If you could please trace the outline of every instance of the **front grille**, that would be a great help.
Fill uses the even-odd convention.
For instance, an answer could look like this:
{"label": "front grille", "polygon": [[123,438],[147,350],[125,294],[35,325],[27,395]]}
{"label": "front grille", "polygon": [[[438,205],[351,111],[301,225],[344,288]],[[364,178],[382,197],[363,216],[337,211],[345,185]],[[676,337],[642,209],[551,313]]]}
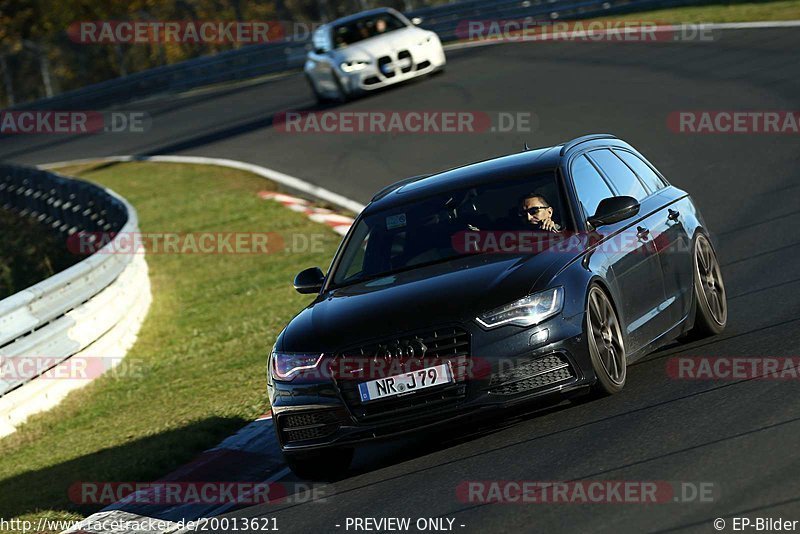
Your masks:
{"label": "front grille", "polygon": [[414,67],[414,63],[411,55],[409,51],[403,50],[398,53],[398,60],[408,59],[408,63],[407,67],[402,68],[401,71],[403,73],[407,73],[411,71]]}
{"label": "front grille", "polygon": [[334,432],[335,428],[329,430],[324,428],[305,428],[307,429],[285,430],[286,440],[287,443],[292,442],[303,441],[311,439],[315,439],[322,438]]}
{"label": "front grille", "polygon": [[[470,355],[470,337],[468,332],[458,327],[443,327],[399,338],[390,339],[344,351],[337,356],[337,368],[355,370],[347,375],[342,373],[337,376],[336,382],[345,402],[358,421],[371,422],[413,415],[421,411],[427,412],[433,409],[442,408],[458,403],[466,394],[467,369]],[[411,394],[362,403],[357,384],[380,377],[359,370],[365,367],[362,362],[388,362],[386,367],[396,374],[412,370],[404,365],[404,360],[397,356],[399,347],[405,347],[405,357],[409,356],[409,346],[418,348],[420,341],[426,348],[423,354],[419,347],[411,358],[423,358],[424,366],[428,367],[449,362],[453,373],[454,383],[417,391]]]}
{"label": "front grille", "polygon": [[340,426],[346,415],[340,411],[334,410],[324,410],[326,411],[308,412],[285,415],[281,416],[280,424],[284,437],[285,442],[294,442],[325,437],[334,433]]}
{"label": "front grille", "polygon": [[492,376],[489,386],[489,393],[501,395],[510,395],[535,390],[568,380],[575,376],[568,362],[564,356],[559,354],[552,354],[547,356],[523,363],[507,371],[503,371]]}
{"label": "front grille", "polygon": [[283,421],[286,428],[290,428],[303,427],[315,425],[322,425],[336,423],[339,421],[339,417],[332,411],[327,411],[293,414],[284,416]]}
{"label": "front grille", "polygon": [[385,72],[383,66],[392,62],[391,56],[383,56],[378,59],[378,65],[379,71],[387,78],[395,77],[395,73],[394,69],[389,70]]}

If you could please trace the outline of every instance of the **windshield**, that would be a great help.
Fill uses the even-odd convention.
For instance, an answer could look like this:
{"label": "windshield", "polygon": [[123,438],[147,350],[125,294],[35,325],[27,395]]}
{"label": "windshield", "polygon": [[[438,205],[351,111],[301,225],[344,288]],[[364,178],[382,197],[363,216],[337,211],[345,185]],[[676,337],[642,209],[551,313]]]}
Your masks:
{"label": "windshield", "polygon": [[333,40],[336,48],[341,48],[359,41],[406,27],[406,26],[399,18],[392,14],[387,12],[364,17],[334,26],[332,30]]}
{"label": "windshield", "polygon": [[[449,191],[362,217],[358,223],[342,252],[332,279],[334,286],[346,285],[433,263],[445,261],[474,252],[466,251],[457,244],[461,236],[468,232],[541,231],[524,212],[525,205],[547,203],[552,209],[548,212],[559,230],[563,229],[566,220],[563,201],[553,172],[528,178],[485,184],[462,190]],[[525,200],[532,198],[537,199],[531,202]]]}

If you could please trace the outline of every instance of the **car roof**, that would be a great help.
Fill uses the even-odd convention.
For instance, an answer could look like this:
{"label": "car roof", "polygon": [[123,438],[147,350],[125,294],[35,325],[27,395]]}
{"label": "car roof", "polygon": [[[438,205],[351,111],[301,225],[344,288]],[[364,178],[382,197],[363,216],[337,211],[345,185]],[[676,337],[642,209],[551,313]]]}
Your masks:
{"label": "car roof", "polygon": [[556,169],[562,161],[567,160],[573,153],[601,146],[613,146],[633,149],[630,145],[610,134],[589,134],[550,147],[535,149],[527,149],[523,152],[499,157],[450,169],[436,174],[416,176],[393,183],[376,193],[364,212],[378,211],[450,190],[465,188],[494,181],[498,179],[511,179]]}
{"label": "car roof", "polygon": [[366,211],[380,210],[450,190],[466,188],[503,179],[523,178],[534,173],[555,169],[560,161],[559,152],[560,147],[546,147],[504,156],[466,165],[435,174],[415,177],[397,182],[385,188],[376,194]]}

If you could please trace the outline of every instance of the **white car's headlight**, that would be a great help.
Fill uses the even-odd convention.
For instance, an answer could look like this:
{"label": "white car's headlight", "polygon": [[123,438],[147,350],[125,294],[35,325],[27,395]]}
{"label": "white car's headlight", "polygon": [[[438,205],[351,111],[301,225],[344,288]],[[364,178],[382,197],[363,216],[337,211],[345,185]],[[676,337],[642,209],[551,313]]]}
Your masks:
{"label": "white car's headlight", "polygon": [[272,365],[275,377],[281,380],[291,380],[295,376],[302,371],[316,369],[319,365],[324,355],[317,353],[294,353],[272,352]]}
{"label": "white car's headlight", "polygon": [[359,71],[369,66],[370,62],[367,60],[351,60],[353,61],[342,62],[340,65],[341,70],[347,73]]}
{"label": "white car's headlight", "polygon": [[562,286],[529,295],[523,298],[485,313],[476,318],[477,322],[487,328],[492,328],[507,324],[522,326],[531,326],[539,323],[562,311],[564,299]]}

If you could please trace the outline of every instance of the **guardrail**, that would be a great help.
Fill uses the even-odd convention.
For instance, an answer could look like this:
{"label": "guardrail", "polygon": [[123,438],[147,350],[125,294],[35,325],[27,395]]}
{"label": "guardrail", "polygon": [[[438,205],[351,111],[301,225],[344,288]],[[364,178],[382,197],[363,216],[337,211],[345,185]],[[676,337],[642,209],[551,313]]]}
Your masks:
{"label": "guardrail", "polygon": [[0,301],[0,359],[4,360],[0,369],[32,369],[31,361],[46,362],[48,366],[36,370],[34,374],[0,374],[0,436],[10,433],[31,414],[54,406],[71,390],[86,384],[91,378],[72,377],[67,380],[43,378],[42,374],[50,368],[75,356],[102,357],[105,365],[118,363],[134,340],[151,300],[147,267],[143,254],[116,254],[109,251],[121,249],[118,241],[139,230],[136,211],[126,200],[109,190],[87,182],[36,169],[0,164],[0,206],[24,217],[32,217],[66,239],[77,232],[108,232],[116,236],[100,250],[69,268],[37,284]]}
{"label": "guardrail", "polygon": [[[155,68],[64,93],[51,98],[18,105],[13,109],[74,109],[86,107],[90,102],[93,110],[158,94],[179,92],[202,86],[245,79],[302,68],[310,36],[301,36],[290,40],[249,46],[213,55]],[[618,14],[649,9],[703,3],[697,0],[465,0],[458,2],[406,12],[408,18],[419,17],[423,19],[421,27],[438,32],[443,42],[458,40],[457,28],[460,21],[498,19],[527,19],[534,21],[577,19]]]}

